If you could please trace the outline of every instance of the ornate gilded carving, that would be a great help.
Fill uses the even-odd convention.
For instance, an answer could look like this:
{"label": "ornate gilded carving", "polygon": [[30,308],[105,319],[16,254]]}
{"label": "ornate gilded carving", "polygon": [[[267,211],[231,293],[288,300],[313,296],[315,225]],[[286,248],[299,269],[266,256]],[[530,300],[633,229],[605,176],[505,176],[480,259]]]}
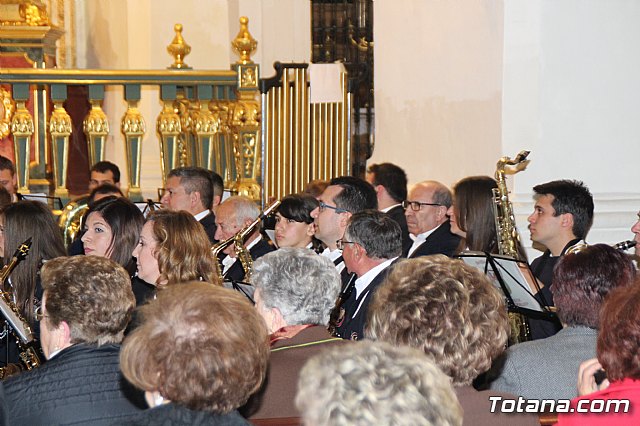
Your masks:
{"label": "ornate gilded carving", "polygon": [[181,139],[180,134],[182,131],[180,117],[173,107],[172,101],[165,101],[163,109],[159,115],[157,121],[156,128],[159,135],[162,166],[162,171],[163,185],[165,182],[167,173],[174,168],[186,165],[186,149]]}
{"label": "ornate gilded carving", "polygon": [[184,58],[191,52],[191,47],[187,44],[182,36],[182,32],[183,28],[181,24],[175,24],[174,28],[175,34],[174,38],[171,44],[167,46],[167,50],[174,58],[174,63],[169,67],[176,69],[182,69],[191,68],[184,62]]}
{"label": "ornate gilded carving", "polygon": [[54,195],[66,199],[68,196],[68,191],[66,187],[68,160],[68,153],[69,137],[72,132],[72,123],[71,118],[64,108],[61,102],[54,102],[54,109],[51,115],[49,126],[52,142],[52,149],[55,192]]}
{"label": "ornate gilded carving", "polygon": [[146,131],[146,126],[144,118],[136,106],[136,101],[129,101],[129,106],[121,121],[121,130],[125,137],[125,144],[129,184],[129,198],[133,201],[142,201],[142,197],[140,185],[141,157],[141,153],[142,139]]}
{"label": "ornate gilded carving", "polygon": [[30,169],[29,165],[30,161],[30,145],[31,137],[35,130],[33,118],[25,105],[25,101],[20,101],[17,105],[17,109],[11,121],[11,131],[14,141],[16,175],[18,176],[18,191],[21,193],[30,193],[28,186],[29,182]]}
{"label": "ornate gilded carving", "polygon": [[240,17],[240,30],[236,37],[232,42],[232,46],[240,56],[240,59],[236,63],[243,64],[247,64],[254,63],[249,56],[256,50],[258,42],[249,34],[248,25],[249,20],[246,16]]}
{"label": "ornate gilded carving", "polygon": [[1,18],[0,25],[29,26],[50,26],[51,24],[47,12],[46,7],[41,1],[35,0],[2,0],[0,3],[0,14]]}
{"label": "ornate gilded carving", "polygon": [[261,158],[259,133],[260,131],[260,106],[258,102],[250,98],[250,94],[245,92],[240,100],[236,101],[233,111],[233,116],[231,124],[234,136],[234,156],[236,167],[237,176],[235,185],[232,186],[239,194],[248,196],[255,200],[259,200],[261,196],[260,186],[258,185],[257,180],[260,175],[260,162]]}
{"label": "ornate gilded carving", "polygon": [[213,161],[214,165],[213,169],[219,172],[223,178],[225,187],[232,188],[235,177],[235,164],[233,151],[234,139],[232,134],[231,125],[233,114],[233,103],[229,101],[219,100],[212,100],[209,104],[209,108],[214,118],[219,124],[218,131],[214,137],[212,151],[213,149]]}
{"label": "ornate gilded carving", "polygon": [[88,147],[91,164],[104,160],[106,139],[109,133],[109,124],[108,119],[101,107],[99,101],[91,101],[92,107],[87,116],[83,122],[83,130],[87,138]]}
{"label": "ornate gilded carving", "polygon": [[15,103],[11,96],[10,92],[1,87],[0,88],[0,139],[7,137],[9,134],[10,126],[12,122],[12,118],[15,111]]}
{"label": "ornate gilded carving", "polygon": [[238,65],[239,87],[241,89],[258,89],[258,65]]}
{"label": "ornate gilded carving", "polygon": [[193,125],[193,131],[196,137],[196,164],[201,167],[220,172],[221,168],[216,163],[216,145],[213,138],[220,128],[220,120],[210,111],[206,105],[200,105],[200,108],[194,116]]}

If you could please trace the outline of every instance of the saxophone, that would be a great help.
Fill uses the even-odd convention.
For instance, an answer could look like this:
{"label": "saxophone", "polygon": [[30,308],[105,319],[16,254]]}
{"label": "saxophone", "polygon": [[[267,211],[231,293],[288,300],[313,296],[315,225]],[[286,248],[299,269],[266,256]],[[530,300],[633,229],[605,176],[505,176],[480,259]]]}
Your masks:
{"label": "saxophone", "polygon": [[[493,189],[494,204],[493,205],[495,221],[497,243],[498,249],[500,254],[522,260],[518,251],[519,239],[512,205],[508,197],[508,190],[505,175],[507,166],[512,166],[513,174],[523,170],[528,162],[526,159],[530,152],[525,150],[517,154],[514,159],[505,156],[498,160],[495,175],[498,188]],[[524,315],[514,312],[508,312],[511,333],[510,344],[520,343],[531,339],[531,333],[527,319]]]}
{"label": "saxophone", "polygon": [[218,257],[221,252],[232,244],[234,244],[234,249],[236,256],[241,263],[245,274],[244,281],[249,281],[252,274],[253,260],[249,252],[245,246],[245,242],[248,236],[253,232],[263,219],[270,214],[280,205],[280,201],[276,200],[263,210],[255,220],[243,228],[236,234],[227,239],[212,246],[211,251],[215,260],[215,269],[220,283],[224,283],[223,269]]}
{"label": "saxophone", "polygon": [[[18,263],[25,259],[28,254],[33,240],[29,238],[17,248],[9,263],[0,270],[0,285],[3,289],[0,293],[0,311],[9,327],[11,334],[15,337],[20,352],[19,356],[25,369],[30,370],[40,365],[40,360],[33,345],[34,339],[33,333],[29,324],[24,318],[15,304],[12,299],[7,279]],[[0,368],[0,379],[13,373],[19,371],[8,366]]]}

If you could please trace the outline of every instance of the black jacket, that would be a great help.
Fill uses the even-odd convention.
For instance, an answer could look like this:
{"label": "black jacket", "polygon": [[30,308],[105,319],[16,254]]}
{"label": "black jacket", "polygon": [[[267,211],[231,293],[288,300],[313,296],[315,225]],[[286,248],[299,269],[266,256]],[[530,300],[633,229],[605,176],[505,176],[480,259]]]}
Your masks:
{"label": "black jacket", "polygon": [[[249,250],[251,257],[254,260],[270,252],[275,250],[273,246],[263,239],[262,239]],[[225,280],[238,281],[243,281],[245,274],[240,261],[236,260],[231,266],[228,271],[224,274]]]}
{"label": "black jacket", "polygon": [[63,350],[53,358],[38,368],[7,379],[3,384],[7,408],[7,423],[13,425],[62,425],[71,424],[108,425],[126,418],[146,407],[142,393],[134,389],[123,377],[119,369],[119,345],[104,345],[100,347],[84,344],[77,344]]}
{"label": "black jacket", "polygon": [[214,426],[243,426],[251,424],[235,411],[224,415],[201,411],[197,411],[175,404],[169,403],[142,412],[125,421],[114,423],[114,425],[120,425],[179,426],[203,426],[207,425]]}
{"label": "black jacket", "polygon": [[212,245],[216,243],[215,235],[217,228],[215,221],[215,213],[211,212],[199,221],[199,222],[203,227]]}
{"label": "black jacket", "polygon": [[402,236],[402,247],[411,247],[413,241],[410,239],[404,208],[400,205],[391,209],[387,213],[390,217],[400,225]]}
{"label": "black jacket", "polygon": [[[408,257],[411,258],[436,254],[443,254],[451,257],[455,255],[461,239],[458,235],[452,234],[449,221],[448,220],[440,226],[431,234],[427,238],[423,244],[422,244]],[[403,254],[406,258],[411,245],[405,247]]]}

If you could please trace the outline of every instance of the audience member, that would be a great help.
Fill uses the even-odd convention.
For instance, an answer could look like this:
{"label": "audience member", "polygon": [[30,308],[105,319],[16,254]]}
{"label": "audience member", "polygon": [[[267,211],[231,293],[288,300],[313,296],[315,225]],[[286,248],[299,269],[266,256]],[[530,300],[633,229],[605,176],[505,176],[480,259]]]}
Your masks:
{"label": "audience member", "polygon": [[158,297],[141,308],[143,321],[125,340],[121,355],[121,369],[126,378],[145,392],[146,400],[151,408],[122,424],[221,425],[250,425],[236,411],[262,383],[266,372],[269,352],[267,332],[264,322],[255,309],[237,292],[201,282],[190,282],[177,286],[171,286],[158,293]]}
{"label": "audience member", "polygon": [[117,422],[138,411],[144,405],[141,396],[136,399],[135,389],[125,382],[119,370],[119,344],[135,307],[135,302],[128,274],[121,266],[106,258],[94,256],[62,257],[48,261],[42,268],[42,284],[44,288],[44,299],[38,318],[42,322],[41,333],[42,349],[48,361],[40,367],[7,379],[3,384],[7,402],[9,423],[16,425],[39,425],[52,424],[59,425],[82,424],[106,425]]}
{"label": "audience member", "polygon": [[413,240],[412,245],[404,247],[404,257],[413,258],[435,254],[444,254],[452,257],[456,252],[460,243],[460,237],[451,233],[450,223],[446,213],[452,204],[452,195],[450,190],[441,183],[434,181],[424,181],[413,186],[408,195],[408,199],[403,202],[409,232]]}
{"label": "audience member", "polygon": [[448,426],[461,425],[463,413],[448,378],[422,353],[410,347],[394,347],[386,343],[366,341],[323,351],[306,363],[300,375],[296,405],[302,413],[304,424],[319,426],[348,425],[353,426],[385,425],[404,426]]}
{"label": "audience member", "polygon": [[[572,413],[560,413],[558,420],[558,426],[603,426],[640,424],[640,364],[638,360],[640,353],[640,282],[636,281],[635,285],[614,290],[605,301],[600,314],[600,327],[597,339],[597,359],[587,361],[580,366],[578,389],[582,396],[571,401]],[[607,379],[600,385],[596,382],[595,373],[603,368]],[[620,411],[598,409],[612,402],[611,407],[621,407]],[[577,407],[584,408],[594,408],[589,412],[581,413],[577,411]],[[617,403],[622,400],[627,402]],[[627,411],[623,411],[626,405]]]}
{"label": "audience member", "polygon": [[364,334],[368,337],[395,345],[407,345],[423,351],[451,380],[460,403],[465,413],[465,425],[538,425],[537,416],[520,414],[510,415],[490,411],[491,405],[490,396],[515,399],[513,395],[488,391],[476,391],[471,384],[480,375],[490,369],[492,361],[503,352],[506,345],[509,331],[506,308],[502,296],[483,273],[459,260],[450,259],[442,254],[399,261],[378,291],[370,307],[369,322]]}
{"label": "audience member", "polygon": [[21,200],[22,196],[17,192],[18,185],[16,172],[15,167],[12,161],[4,156],[0,155],[0,185],[5,188],[11,197],[11,201],[15,202]]}
{"label": "audience member", "polygon": [[636,274],[634,265],[627,255],[607,245],[599,244],[584,248],[578,252],[564,255],[554,270],[552,290],[556,304],[557,314],[564,327],[561,331],[552,337],[518,344],[509,348],[502,360],[494,365],[494,373],[499,373],[497,379],[491,383],[491,388],[508,392],[530,399],[568,399],[576,396],[575,378],[580,362],[595,356],[597,330],[600,325],[598,317],[602,305],[611,290],[633,284]]}
{"label": "audience member", "polygon": [[255,262],[252,281],[256,289],[254,294],[257,311],[264,319],[271,334],[271,354],[267,379],[262,389],[251,398],[244,411],[253,418],[299,417],[300,413],[295,408],[293,403],[299,371],[306,360],[322,348],[343,341],[339,339],[332,339],[326,328],[330,313],[340,290],[340,277],[329,260],[306,249],[294,248],[283,248],[262,257]]}

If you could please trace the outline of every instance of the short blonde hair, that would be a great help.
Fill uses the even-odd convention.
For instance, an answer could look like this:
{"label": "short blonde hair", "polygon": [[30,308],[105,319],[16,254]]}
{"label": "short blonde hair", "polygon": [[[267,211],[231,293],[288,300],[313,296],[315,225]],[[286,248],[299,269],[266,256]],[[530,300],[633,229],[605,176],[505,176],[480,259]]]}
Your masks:
{"label": "short blonde hair", "polygon": [[363,425],[432,426],[462,425],[462,410],[449,379],[421,352],[412,348],[401,346],[395,347],[383,342],[362,341],[343,345],[324,351],[310,359],[299,374],[298,391],[295,402],[306,424],[317,426],[342,425]]}
{"label": "short blonde hair", "polygon": [[190,282],[175,286],[168,286],[159,292],[156,299],[141,307],[142,323],[125,339],[120,356],[121,369],[126,378],[135,386],[146,391],[159,391],[163,397],[194,410],[228,413],[245,403],[251,394],[257,390],[264,380],[267,367],[269,351],[268,333],[265,323],[253,306],[238,292],[202,282]]}
{"label": "short blonde hair", "polygon": [[490,368],[493,359],[504,351],[509,333],[507,313],[502,296],[483,273],[459,260],[450,259],[442,254],[401,261],[392,269],[385,283],[379,288],[369,309],[369,322],[365,332],[368,337],[394,344],[404,344],[421,350],[431,357],[445,374],[452,378],[454,386],[469,385],[477,376]]}

